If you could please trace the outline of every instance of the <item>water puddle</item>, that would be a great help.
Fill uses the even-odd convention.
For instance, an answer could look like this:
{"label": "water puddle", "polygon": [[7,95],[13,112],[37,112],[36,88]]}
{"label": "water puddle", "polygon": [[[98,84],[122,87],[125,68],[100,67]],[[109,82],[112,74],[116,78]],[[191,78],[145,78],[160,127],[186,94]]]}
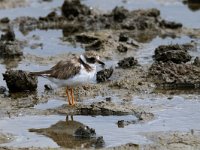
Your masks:
{"label": "water puddle", "polygon": [[34,106],[35,109],[45,110],[48,109],[52,109],[57,107],[62,106],[62,105],[68,103],[66,101],[51,99],[52,100],[47,100],[49,101],[45,103],[41,103]]}
{"label": "water puddle", "polygon": [[[18,34],[20,39],[31,39],[30,42],[29,41],[30,47],[25,47],[24,49],[24,53],[27,54],[27,53],[30,54],[42,57],[53,56],[60,54],[68,53],[71,52],[75,53],[79,53],[84,51],[83,48],[82,48],[78,46],[76,47],[67,43],[63,42],[61,39],[63,36],[63,31],[61,30],[34,30],[27,35],[23,37]],[[35,40],[30,38],[33,37],[35,37],[33,36],[40,38]],[[35,46],[37,47],[34,47]]]}
{"label": "water puddle", "polygon": [[[63,4],[64,0],[55,0],[48,2],[42,2],[38,0],[29,0],[27,6],[23,7],[12,8],[8,9],[1,9],[0,12],[0,18],[7,17],[11,19],[14,19],[19,16],[25,16],[36,17],[40,17],[41,15],[41,14],[45,16],[51,11],[58,8],[59,7]],[[27,13],[24,13],[25,12]]]}
{"label": "water puddle", "polygon": [[200,128],[199,123],[200,125],[200,112],[199,108],[200,106],[200,102],[195,100],[189,100],[191,99],[186,100],[182,97],[178,96],[174,96],[174,97],[170,99],[166,98],[163,99],[159,98],[155,98],[150,100],[146,99],[135,98],[134,103],[134,104],[151,107],[155,107],[157,109],[153,110],[153,112],[157,117],[158,118],[154,120],[143,126],[149,127],[147,128],[138,128],[138,132],[145,132],[150,131],[154,132],[157,127],[157,131],[183,131],[181,132],[187,131],[185,132],[192,130],[199,130]]}
{"label": "water puddle", "polygon": [[[138,119],[134,116],[130,115],[124,116],[97,116],[93,117],[89,116],[73,116],[73,121],[69,119],[66,122],[66,117],[58,115],[44,116],[25,116],[13,118],[5,118],[0,121],[0,129],[5,133],[9,133],[15,136],[15,140],[9,143],[3,145],[17,147],[37,146],[40,145],[40,147],[59,147],[72,148],[79,147],[85,143],[91,142],[74,138],[73,134],[78,125],[86,125],[96,130],[97,136],[103,136],[105,143],[105,147],[111,147],[120,145],[128,143],[143,144],[151,143],[151,141],[146,138],[143,133],[174,131],[185,132],[192,130],[200,130],[200,111],[199,109],[200,105],[200,101],[186,100],[183,98],[178,96],[174,96],[171,100],[164,98],[143,99],[136,97],[132,103],[143,106],[147,105],[153,107],[159,106],[154,110],[151,111],[156,115],[156,119],[152,121],[146,123],[142,123],[130,124],[128,126],[124,126],[124,128],[119,128],[117,124],[118,120],[133,121]],[[34,107],[41,109],[46,109],[47,105],[40,104]],[[52,99],[49,103],[50,108],[52,103],[55,107],[54,103],[59,104]],[[73,142],[74,147],[70,144],[66,142],[68,141]],[[64,143],[58,140],[60,139],[65,140]],[[30,129],[35,132],[29,132],[29,128]],[[69,125],[73,122],[73,126]]]}
{"label": "water puddle", "polygon": [[[107,117],[99,116],[94,117],[88,116],[73,116],[74,121],[66,121],[64,116],[57,116],[53,115],[51,116],[28,116],[13,118],[9,119],[9,118],[2,119],[0,122],[0,128],[3,132],[7,133],[11,133],[15,136],[16,140],[6,144],[1,144],[3,145],[17,147],[28,147],[33,146],[37,147],[39,144],[41,148],[42,147],[59,147],[72,148],[70,144],[66,142],[73,142],[74,148],[78,146],[80,147],[79,143],[83,142],[82,144],[87,141],[79,141],[72,137],[73,133],[77,127],[83,124],[95,129],[97,136],[103,136],[107,148],[108,147],[115,146],[123,144],[130,142],[143,143],[150,142],[144,136],[136,135],[137,131],[132,130],[131,124],[125,128],[118,128],[117,124],[118,120],[136,120],[136,117],[130,115],[128,116],[105,116]],[[40,133],[29,132],[28,129],[41,129],[48,128],[51,126],[57,126],[65,130],[59,131],[60,134],[52,135],[49,134],[45,136]],[[65,140],[65,143],[59,142],[60,138],[64,138],[61,140]],[[70,122],[73,123],[73,126],[70,125]],[[63,137],[64,132],[67,134]],[[68,124],[68,126],[65,125]]]}

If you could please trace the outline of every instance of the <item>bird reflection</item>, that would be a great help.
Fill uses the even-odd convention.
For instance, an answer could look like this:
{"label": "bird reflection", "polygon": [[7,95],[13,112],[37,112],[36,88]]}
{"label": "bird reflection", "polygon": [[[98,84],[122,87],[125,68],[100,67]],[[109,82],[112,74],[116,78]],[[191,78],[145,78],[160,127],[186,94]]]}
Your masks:
{"label": "bird reflection", "polygon": [[61,147],[68,148],[88,148],[94,146],[95,146],[96,139],[94,138],[78,138],[74,136],[74,133],[78,128],[83,127],[87,127],[83,123],[76,121],[75,122],[73,116],[66,116],[66,120],[64,121],[59,121],[56,123],[47,128],[35,129],[29,129],[30,132],[36,132],[36,133],[44,135],[50,138],[55,142]]}

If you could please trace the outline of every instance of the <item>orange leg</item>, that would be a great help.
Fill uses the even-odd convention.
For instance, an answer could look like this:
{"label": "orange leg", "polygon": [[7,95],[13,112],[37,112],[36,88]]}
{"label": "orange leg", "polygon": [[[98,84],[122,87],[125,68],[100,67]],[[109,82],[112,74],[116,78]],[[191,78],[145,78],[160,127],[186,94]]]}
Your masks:
{"label": "orange leg", "polygon": [[75,105],[74,95],[74,91],[72,87],[70,90],[71,92],[72,104],[73,105]]}
{"label": "orange leg", "polygon": [[66,87],[66,93],[68,100],[69,105],[72,105],[68,91],[68,87]]}

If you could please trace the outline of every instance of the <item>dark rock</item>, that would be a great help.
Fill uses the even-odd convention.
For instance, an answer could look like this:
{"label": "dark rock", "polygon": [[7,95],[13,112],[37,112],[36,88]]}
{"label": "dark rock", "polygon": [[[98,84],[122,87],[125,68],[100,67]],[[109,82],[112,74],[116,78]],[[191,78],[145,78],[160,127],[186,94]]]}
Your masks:
{"label": "dark rock", "polygon": [[193,11],[196,11],[200,9],[200,1],[198,0],[184,0],[183,3],[188,5],[188,8]]}
{"label": "dark rock", "polygon": [[193,64],[198,67],[200,67],[200,58],[198,57],[197,56],[194,60],[194,63]]}
{"label": "dark rock", "polygon": [[120,128],[124,128],[125,124],[125,121],[123,120],[119,120],[117,123],[118,127]]}
{"label": "dark rock", "polygon": [[160,26],[163,27],[173,29],[177,29],[182,27],[182,24],[180,23],[178,23],[171,21],[162,20],[160,23]]}
{"label": "dark rock", "polygon": [[3,17],[5,18],[0,19],[0,22],[3,23],[9,23],[10,21],[11,20],[7,17]]}
{"label": "dark rock", "polygon": [[80,3],[80,0],[65,0],[62,6],[62,13],[65,17],[69,19],[73,17],[77,17],[81,15],[82,15],[86,16],[91,14],[90,8]]}
{"label": "dark rock", "polygon": [[119,67],[126,69],[124,68],[130,68],[137,65],[138,63],[139,62],[135,59],[133,58],[135,57],[126,57],[128,58],[124,58],[124,59],[119,61],[118,63]]}
{"label": "dark rock", "polygon": [[93,50],[100,51],[98,50],[102,49],[103,45],[103,42],[100,40],[95,40],[95,41],[91,43],[86,45],[85,48],[86,51]]}
{"label": "dark rock", "polygon": [[15,41],[0,41],[0,57],[10,58],[22,56],[23,54],[23,53],[20,46],[19,42]]}
{"label": "dark rock", "polygon": [[128,37],[125,33],[120,33],[119,38],[120,43],[121,42],[125,42],[128,41],[129,38]]}
{"label": "dark rock", "polygon": [[0,94],[4,94],[7,90],[6,91],[6,87],[2,86],[0,86]]}
{"label": "dark rock", "polygon": [[142,112],[139,112],[135,114],[139,121],[148,121],[153,119],[154,117],[153,113],[145,112],[146,111]]}
{"label": "dark rock", "polygon": [[199,88],[200,86],[200,68],[192,64],[178,64],[171,62],[159,62],[152,64],[152,65],[149,70],[149,74],[148,77],[153,79],[153,83],[154,82],[160,87],[165,86],[163,87],[176,88]]}
{"label": "dark rock", "polygon": [[76,23],[78,24],[69,24],[66,26],[65,27],[64,29],[63,27],[63,36],[66,37],[70,36],[71,35],[79,32],[84,31],[84,26],[82,24]]}
{"label": "dark rock", "polygon": [[45,84],[44,86],[45,90],[49,91],[54,89],[52,87],[50,84]]}
{"label": "dark rock", "polygon": [[42,21],[54,21],[58,19],[59,18],[56,12],[54,11],[50,12],[46,17],[39,17],[39,20]]}
{"label": "dark rock", "polygon": [[107,78],[108,80],[111,76],[113,72],[113,68],[109,68],[111,69],[105,69],[97,72],[97,74],[96,79],[98,83],[107,81]]}
{"label": "dark rock", "polygon": [[126,20],[127,14],[128,16],[129,11],[123,7],[115,7],[112,12],[111,15],[112,13],[114,21],[118,22],[122,22],[125,18]]}
{"label": "dark rock", "polygon": [[123,53],[128,51],[128,49],[125,45],[121,44],[120,43],[118,47],[117,45],[117,49],[118,51]]}
{"label": "dark rock", "polygon": [[134,30],[138,30],[144,32],[144,30],[149,29],[153,30],[151,29],[158,30],[156,29],[157,23],[157,18],[160,14],[160,11],[156,9],[150,9],[146,10],[137,10],[130,12],[128,16],[121,24],[121,28],[123,29]]}
{"label": "dark rock", "polygon": [[91,43],[97,40],[100,40],[96,37],[84,34],[78,34],[80,35],[76,35],[76,41],[79,42],[86,44]]}
{"label": "dark rock", "polygon": [[109,102],[111,102],[112,98],[110,97],[106,97],[106,101]]}
{"label": "dark rock", "polygon": [[94,103],[90,105],[85,105],[81,107],[80,108],[80,115],[101,115],[105,116],[110,115],[124,115],[133,114],[132,110],[129,110],[126,108],[121,107],[116,105],[115,103],[107,101],[106,102],[102,101],[103,102]]}
{"label": "dark rock", "polygon": [[30,46],[31,49],[36,49],[40,47],[42,50],[43,48],[43,43],[34,43],[31,45]]}
{"label": "dark rock", "polygon": [[10,92],[18,92],[31,91],[35,91],[37,87],[37,78],[24,71],[20,70],[10,70],[6,71],[3,75],[5,81],[6,81],[8,88]]}
{"label": "dark rock", "polygon": [[144,14],[151,17],[155,17],[155,18],[160,16],[160,11],[158,9],[154,8],[150,9],[148,9]]}
{"label": "dark rock", "polygon": [[[130,125],[131,124],[135,124],[139,121],[136,120],[124,121],[126,120],[120,120],[117,122],[118,128],[125,128],[123,127]],[[139,120],[139,118],[137,119]],[[137,116],[136,115],[136,117],[137,117]]]}
{"label": "dark rock", "polygon": [[184,46],[176,44],[174,45],[162,45],[156,48],[155,50],[155,54],[154,56],[156,61],[160,61],[164,62],[171,61],[175,63],[185,63],[191,60],[192,57],[191,57],[187,51],[187,50]]}
{"label": "dark rock", "polygon": [[96,134],[96,133],[94,129],[87,127],[89,126],[82,127],[82,126],[78,128],[75,132],[76,133],[74,133],[76,137],[81,138],[91,138],[97,135]]}
{"label": "dark rock", "polygon": [[47,18],[54,18],[58,16],[56,12],[54,11],[52,12],[50,12],[47,16]]}
{"label": "dark rock", "polygon": [[1,39],[0,40],[5,41],[14,41],[15,39],[15,34],[13,30],[14,29],[8,29],[8,31],[5,31],[7,32],[3,35],[1,35]]}
{"label": "dark rock", "polygon": [[105,146],[105,142],[102,136],[101,136],[97,138],[95,144],[95,148],[101,148]]}

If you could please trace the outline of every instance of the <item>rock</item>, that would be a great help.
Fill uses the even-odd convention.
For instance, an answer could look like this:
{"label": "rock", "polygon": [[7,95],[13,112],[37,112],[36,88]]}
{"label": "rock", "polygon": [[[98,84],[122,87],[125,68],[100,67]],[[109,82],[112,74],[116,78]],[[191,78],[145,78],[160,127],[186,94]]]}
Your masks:
{"label": "rock", "polygon": [[1,35],[1,39],[0,40],[5,41],[15,41],[15,34],[13,30],[14,29],[8,29],[8,31],[3,35]]}
{"label": "rock", "polygon": [[43,43],[34,43],[31,45],[30,46],[31,49],[36,49],[40,47],[42,50],[43,48]]}
{"label": "rock", "polygon": [[117,122],[118,128],[124,128],[125,124],[125,121],[124,120],[120,120]]}
{"label": "rock", "polygon": [[0,41],[0,57],[10,58],[22,56],[23,54],[23,53],[20,46],[19,42],[15,41]]}
{"label": "rock", "polygon": [[157,85],[157,86],[167,88],[173,89],[184,88],[200,88],[200,68],[192,64],[178,64],[171,62],[159,62],[152,64],[152,65],[149,70],[149,74],[148,77],[152,79]]}
{"label": "rock", "polygon": [[127,14],[128,16],[129,11],[123,7],[115,7],[112,12],[111,15],[112,13],[114,21],[118,22],[122,22],[125,18],[126,20]]}
{"label": "rock", "polygon": [[198,57],[197,56],[194,60],[193,66],[194,65],[198,67],[200,67],[200,58]]}
{"label": "rock", "polygon": [[133,30],[138,30],[144,32],[144,30],[149,29],[153,29],[158,30],[156,29],[157,23],[157,19],[158,21],[157,17],[160,15],[160,11],[156,9],[150,9],[146,10],[136,10],[129,12],[129,14],[125,20],[123,20],[123,21],[120,25],[122,29]]}
{"label": "rock", "polygon": [[112,100],[112,98],[110,97],[106,97],[106,101],[109,102],[113,101]]}
{"label": "rock", "polygon": [[191,57],[187,51],[187,50],[184,46],[176,44],[174,45],[162,45],[158,47],[155,49],[155,53],[154,57],[156,61],[160,61],[164,62],[171,61],[175,63],[185,63],[191,60],[192,57]]}
{"label": "rock", "polygon": [[98,83],[107,81],[111,76],[113,72],[113,68],[109,68],[111,69],[104,69],[100,71],[97,72],[97,75],[96,79]]}
{"label": "rock", "polygon": [[120,43],[118,47],[117,45],[117,49],[118,51],[123,53],[128,51],[128,49],[125,45],[121,44]]}
{"label": "rock", "polygon": [[[131,121],[120,120],[117,122],[118,128],[125,128],[123,127],[127,126],[131,124],[135,124],[139,122],[140,121],[137,121],[141,119],[139,117],[138,120],[129,120]],[[136,115],[136,117],[137,117],[137,116]]]}
{"label": "rock", "polygon": [[80,35],[76,35],[76,41],[79,42],[86,44],[92,43],[93,42],[97,40],[99,40],[99,38],[94,36],[92,36],[85,34],[78,34]]}
{"label": "rock", "polygon": [[7,85],[8,88],[10,92],[18,92],[31,91],[35,91],[37,87],[37,78],[24,71],[20,70],[10,70],[6,71],[3,75],[3,79],[6,81]]}
{"label": "rock", "polygon": [[6,91],[6,87],[2,86],[0,86],[0,94],[4,94],[7,90]]}
{"label": "rock", "polygon": [[97,135],[96,134],[96,133],[94,129],[87,127],[89,126],[82,127],[82,126],[78,128],[75,132],[76,133],[74,133],[76,137],[81,138],[91,138]]}
{"label": "rock", "polygon": [[52,87],[50,84],[45,84],[44,86],[45,90],[49,91],[54,89]]}
{"label": "rock", "polygon": [[120,33],[119,38],[120,43],[121,42],[125,42],[128,41],[129,38],[128,37],[125,33]]}
{"label": "rock", "polygon": [[132,68],[132,67],[137,65],[138,63],[139,62],[135,59],[133,58],[135,57],[126,57],[128,58],[124,58],[124,59],[119,61],[118,63],[119,67],[126,69],[127,68]]}
{"label": "rock", "polygon": [[103,42],[100,40],[95,40],[95,41],[85,46],[85,50],[87,51],[92,50],[96,50],[97,51],[101,50],[103,46]]}
{"label": "rock", "polygon": [[46,17],[39,17],[39,20],[42,21],[54,21],[62,18],[60,17],[59,17],[55,11],[50,12]]}
{"label": "rock", "polygon": [[135,114],[139,121],[148,121],[153,119],[154,117],[153,113],[145,112],[139,112]]}
{"label": "rock", "polygon": [[101,148],[105,146],[105,142],[103,138],[103,136],[101,136],[97,138],[95,144],[95,148]]}
{"label": "rock", "polygon": [[133,114],[134,112],[130,109],[129,109],[126,107],[120,105],[116,105],[115,103],[109,101],[103,102],[105,101],[102,101],[97,103],[93,103],[90,105],[84,105],[79,108],[80,112],[78,113],[81,115],[93,115],[91,116],[98,115],[106,116],[109,115],[124,115]]}
{"label": "rock", "polygon": [[62,12],[63,16],[64,16],[69,19],[71,19],[73,17],[77,17],[81,15],[86,16],[91,14],[91,9],[90,11],[89,7],[85,6],[86,5],[81,4],[80,0],[65,0],[63,4],[61,10],[62,8]]}
{"label": "rock", "polygon": [[196,11],[200,9],[200,1],[198,0],[184,0],[183,3],[188,5],[188,8],[192,10],[192,11]]}
{"label": "rock", "polygon": [[10,21],[11,20],[7,17],[3,17],[5,18],[0,19],[0,22],[3,23],[9,23]]}
{"label": "rock", "polygon": [[182,28],[182,24],[180,23],[178,23],[171,21],[162,20],[160,23],[160,26],[163,27],[171,29],[177,29]]}

